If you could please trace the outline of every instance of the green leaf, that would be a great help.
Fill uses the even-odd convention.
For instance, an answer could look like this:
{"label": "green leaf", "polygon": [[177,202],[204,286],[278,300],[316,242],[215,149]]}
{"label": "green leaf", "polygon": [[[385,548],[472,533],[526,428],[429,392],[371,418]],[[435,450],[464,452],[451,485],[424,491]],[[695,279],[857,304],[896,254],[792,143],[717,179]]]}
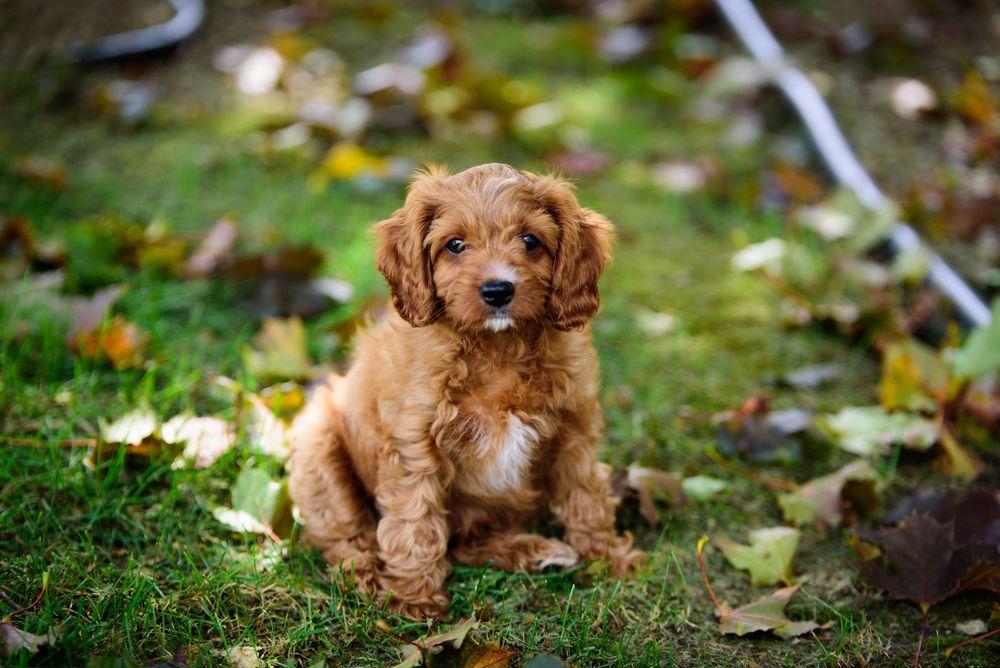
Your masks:
{"label": "green leaf", "polygon": [[217,519],[238,532],[273,533],[281,537],[287,536],[292,525],[291,502],[287,489],[287,481],[273,481],[265,470],[246,466],[240,473],[232,490],[232,508],[217,508],[214,513]]}
{"label": "green leaf", "polygon": [[787,527],[772,527],[753,531],[749,533],[750,545],[742,545],[723,538],[716,538],[715,541],[733,567],[750,571],[752,586],[758,586],[783,582],[788,583],[791,579],[792,563],[801,535],[799,530]]}
{"label": "green leaf", "polygon": [[993,316],[988,324],[971,332],[963,345],[955,356],[954,365],[955,374],[964,378],[975,379],[1000,370],[1000,296],[993,301],[991,310]]}
{"label": "green leaf", "polygon": [[684,496],[696,501],[703,502],[710,499],[731,486],[728,481],[718,479],[702,475],[685,478],[681,483],[681,488]]}
{"label": "green leaf", "polygon": [[939,427],[936,422],[915,414],[903,413],[888,413],[880,406],[846,407],[836,414],[817,417],[817,425],[829,435],[840,448],[857,455],[867,456],[888,454],[891,444],[900,444],[911,449],[923,451],[934,445],[939,436]]}
{"label": "green leaf", "polygon": [[788,493],[779,496],[778,501],[785,519],[798,525],[802,525],[817,521],[828,526],[838,526],[843,518],[845,507],[845,496],[857,510],[868,512],[877,504],[880,479],[870,462],[861,458],[832,473],[813,480]]}

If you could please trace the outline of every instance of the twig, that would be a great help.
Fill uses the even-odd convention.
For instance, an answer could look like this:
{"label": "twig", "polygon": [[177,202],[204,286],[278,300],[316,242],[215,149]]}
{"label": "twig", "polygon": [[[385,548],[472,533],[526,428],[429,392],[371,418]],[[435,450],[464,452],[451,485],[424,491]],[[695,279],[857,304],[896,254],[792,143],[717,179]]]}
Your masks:
{"label": "twig", "polygon": [[403,642],[413,646],[419,650],[423,656],[426,647],[418,642],[410,640],[395,632],[388,623],[381,619],[376,621],[376,627]]}
{"label": "twig", "polygon": [[697,548],[697,555],[700,568],[705,585],[716,608],[719,612],[721,614],[723,610],[710,584],[707,574],[703,559],[703,547],[709,540],[708,536],[704,536],[698,541]]}
{"label": "twig", "polygon": [[4,620],[9,620],[18,615],[29,611],[38,605],[41,601],[47,589],[49,578],[49,574],[47,571],[43,573],[42,580],[41,590],[33,601],[27,605],[11,613],[4,618]]}
{"label": "twig", "polygon": [[[45,439],[22,437],[15,437],[0,435],[0,440],[14,447],[25,447],[46,448],[54,442]],[[76,438],[72,439],[65,439],[54,441],[57,446],[63,448],[74,448],[95,447],[97,444],[97,439],[93,438]]]}
{"label": "twig", "polygon": [[953,652],[962,647],[975,643],[993,636],[1000,633],[1000,628],[998,628],[993,630],[969,639],[956,644],[946,649],[944,654],[947,659]]}
{"label": "twig", "polygon": [[919,668],[919,664],[924,638],[926,633],[928,617],[928,611],[924,609],[922,620],[920,634],[914,660],[914,668]]}

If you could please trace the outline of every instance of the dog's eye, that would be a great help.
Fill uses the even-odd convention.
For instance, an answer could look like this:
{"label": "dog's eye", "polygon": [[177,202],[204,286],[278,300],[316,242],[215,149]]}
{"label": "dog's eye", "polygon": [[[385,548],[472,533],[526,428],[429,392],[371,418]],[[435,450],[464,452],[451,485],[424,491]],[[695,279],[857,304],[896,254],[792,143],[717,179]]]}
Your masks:
{"label": "dog's eye", "polygon": [[525,249],[529,252],[534,250],[539,247],[540,243],[536,237],[532,235],[525,235],[522,239],[525,245]]}
{"label": "dog's eye", "polygon": [[465,248],[463,240],[459,238],[454,238],[446,243],[446,248],[451,254],[456,255],[460,254]]}

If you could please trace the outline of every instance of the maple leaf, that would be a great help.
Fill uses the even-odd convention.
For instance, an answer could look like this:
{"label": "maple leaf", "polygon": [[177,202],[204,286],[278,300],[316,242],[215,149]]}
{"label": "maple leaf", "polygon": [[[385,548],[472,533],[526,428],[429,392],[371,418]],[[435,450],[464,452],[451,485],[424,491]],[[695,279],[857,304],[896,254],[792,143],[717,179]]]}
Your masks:
{"label": "maple leaf", "polygon": [[218,521],[238,533],[261,533],[269,536],[277,542],[290,533],[292,522],[292,506],[287,487],[287,480],[278,481],[272,480],[266,470],[247,466],[241,470],[232,489],[232,507],[218,507],[212,512]]}
{"label": "maple leaf", "polygon": [[940,453],[934,461],[935,468],[946,475],[972,480],[976,478],[982,470],[984,464],[973,452],[961,444],[949,428],[943,428],[941,432],[940,445]]}
{"label": "maple leaf", "polygon": [[[404,655],[402,661],[395,665],[394,668],[411,668],[425,661],[428,657],[441,651],[447,645],[459,650],[470,632],[479,626],[478,620],[473,615],[467,619],[460,622],[447,631],[430,636],[401,648]],[[399,637],[384,621],[378,620],[379,627],[396,637]],[[481,666],[499,665],[486,663]]]}
{"label": "maple leaf", "polygon": [[716,538],[715,542],[734,568],[748,570],[751,576],[751,585],[756,586],[772,584],[781,581],[788,583],[791,579],[792,562],[801,536],[800,530],[786,527],[774,527],[751,531],[749,535],[750,545],[739,544],[724,538]]}
{"label": "maple leaf", "polygon": [[254,348],[245,348],[244,353],[244,364],[249,371],[259,378],[283,380],[308,378],[312,372],[312,366],[307,349],[307,338],[305,326],[300,318],[294,317],[286,320],[271,318],[266,319],[261,330],[254,340]]}
{"label": "maple leaf", "polygon": [[716,616],[720,618],[720,627],[723,634],[742,636],[750,633],[762,631],[770,631],[785,639],[805,634],[820,627],[815,621],[794,621],[787,618],[784,611],[790,599],[801,585],[797,584],[779,590],[732,610],[724,601],[716,611]]}
{"label": "maple leaf", "polygon": [[226,421],[219,418],[209,417],[197,417],[189,415],[177,415],[161,425],[160,430],[162,439],[165,443],[175,445],[185,444],[182,456],[185,460],[193,461],[195,468],[207,468],[235,444],[235,435]]}
{"label": "maple leaf", "polygon": [[887,591],[892,597],[912,600],[926,613],[931,606],[959,593],[977,589],[1000,591],[1000,500],[996,492],[974,491],[957,501],[940,494],[922,494],[903,502],[889,517],[892,521],[907,513],[896,525],[874,529],[857,529],[855,533],[860,560],[857,567],[868,584]]}
{"label": "maple leaf", "polygon": [[184,270],[186,276],[192,278],[204,278],[212,275],[221,267],[226,256],[232,249],[237,239],[237,230],[234,220],[228,216],[223,216],[207,233],[196,250],[187,260]]}
{"label": "maple leaf", "polygon": [[803,525],[815,521],[827,526],[837,526],[842,522],[848,505],[853,509],[860,512],[870,512],[877,504],[880,478],[868,460],[859,459],[830,474],[811,480],[791,492],[779,496],[778,501],[785,519],[798,525]]}
{"label": "maple leaf", "polygon": [[880,406],[845,407],[836,414],[823,416],[817,419],[817,425],[831,437],[838,446],[850,453],[862,456],[881,455],[888,453],[891,445],[898,443],[908,448],[921,451],[929,449],[939,439],[939,423],[916,414],[902,413],[888,413]]}
{"label": "maple leaf", "polygon": [[928,346],[915,340],[907,339],[888,344],[883,352],[882,367],[882,378],[878,389],[880,402],[886,410],[934,411],[947,396],[949,377],[947,367],[937,352]]}
{"label": "maple leaf", "polygon": [[[101,439],[105,444],[124,448],[126,456],[136,460],[147,461],[159,456],[163,451],[163,441],[159,437],[160,419],[147,407],[140,407],[127,413],[110,422],[99,420]],[[99,443],[90,454],[89,463],[94,464],[112,457],[118,449],[117,447],[100,447]]]}
{"label": "maple leaf", "polygon": [[717,434],[720,451],[726,454],[737,454],[755,462],[765,463],[797,461],[801,456],[802,445],[794,435],[807,428],[812,421],[811,414],[799,411],[770,412],[770,398],[765,395],[755,395],[748,398],[738,409],[721,413],[712,418],[717,425]]}
{"label": "maple leaf", "polygon": [[616,496],[623,498],[632,495],[638,500],[640,513],[651,527],[655,527],[659,521],[659,515],[655,501],[656,497],[666,498],[671,505],[679,505],[685,501],[681,477],[673,473],[653,468],[633,464],[623,471],[616,472],[612,480],[612,487]]}
{"label": "maple leaf", "polygon": [[36,653],[41,647],[54,643],[61,633],[57,630],[51,630],[44,635],[36,635],[17,628],[8,620],[0,620],[0,637],[5,653],[9,656],[24,651],[30,654]]}

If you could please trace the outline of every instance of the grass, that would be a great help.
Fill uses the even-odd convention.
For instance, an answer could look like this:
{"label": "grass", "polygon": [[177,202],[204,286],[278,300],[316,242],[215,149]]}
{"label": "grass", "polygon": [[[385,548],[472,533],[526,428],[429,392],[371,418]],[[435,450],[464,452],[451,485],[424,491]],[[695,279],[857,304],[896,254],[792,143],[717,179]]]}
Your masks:
{"label": "grass", "polygon": [[[652,559],[637,578],[619,582],[586,568],[536,575],[457,567],[448,584],[453,600],[445,625],[475,611],[485,623],[476,636],[515,651],[520,661],[545,650],[578,665],[902,665],[911,662],[921,619],[917,609],[859,589],[841,534],[805,531],[796,566],[807,582],[789,614],[830,623],[823,640],[719,637],[693,552],[699,535],[743,536],[744,528],[778,524],[781,517],[771,492],[713,464],[704,452],[716,442],[709,416],[767,388],[777,406],[826,410],[873,401],[877,370],[864,347],[814,329],[787,330],[775,317],[775,296],[759,280],[727,270],[735,237],[761,239],[780,230],[782,222],[743,199],[708,193],[684,197],[665,194],[635,177],[643,161],[710,151],[718,129],[691,118],[677,100],[697,91],[682,82],[669,96],[650,89],[644,69],[611,67],[578,48],[585,27],[577,20],[531,21],[522,29],[505,20],[473,15],[464,22],[466,40],[482,46],[481,61],[566,97],[600,102],[602,112],[585,119],[594,144],[615,154],[617,164],[606,175],[580,181],[580,199],[615,220],[621,234],[614,264],[602,282],[605,308],[593,325],[601,358],[607,425],[606,460],[615,465],[642,464],[732,479],[733,489],[719,500],[672,510],[661,528],[650,530],[632,508],[621,512],[621,526],[634,532]],[[166,461],[135,467],[120,454],[91,471],[82,452],[57,446],[61,439],[92,435],[99,422],[146,402],[164,417],[186,410],[232,417],[230,404],[213,390],[212,377],[221,373],[255,385],[242,368],[240,352],[259,325],[230,285],[219,282],[183,282],[147,271],[128,276],[130,289],[118,310],[150,332],[153,361],[147,370],[118,372],[72,357],[64,347],[58,318],[24,311],[8,299],[0,307],[0,435],[40,438],[44,448],[3,448],[0,468],[0,609],[12,610],[35,598],[47,571],[51,584],[38,606],[14,621],[35,634],[60,625],[63,639],[32,662],[76,666],[97,656],[144,663],[168,660],[181,647],[192,664],[214,665],[229,646],[254,645],[269,665],[386,665],[398,659],[397,642],[375,626],[382,618],[407,637],[420,637],[426,626],[393,618],[351,592],[320,558],[291,541],[283,558],[269,565],[267,543],[236,537],[212,518],[211,508],[228,501],[229,487],[249,454],[239,446],[205,471],[175,470]],[[399,205],[399,188],[363,195],[340,183],[316,194],[304,188],[310,165],[269,163],[249,153],[245,138],[227,132],[218,108],[223,81],[202,71],[212,51],[204,42],[161,76],[173,96],[149,126],[128,131],[80,106],[47,105],[40,94],[45,77],[11,75],[1,84],[6,116],[0,161],[0,209],[27,217],[44,237],[62,238],[72,224],[110,213],[197,233],[227,212],[236,215],[245,236],[313,243],[327,253],[324,273],[352,281],[359,305],[385,292],[374,269],[367,227]],[[458,168],[494,159],[542,170],[537,153],[517,142],[433,141],[408,134],[391,141],[392,150],[420,160],[442,160]],[[940,665],[955,622],[990,615],[986,596],[967,596],[934,608],[925,654],[927,665]],[[33,152],[69,165],[69,185],[61,194],[25,182],[13,170],[14,156]],[[773,387],[766,379],[808,363],[837,362],[846,368],[842,381],[818,391]],[[347,50],[372,30],[348,16],[326,36],[353,59],[374,63],[394,45]],[[709,548],[708,565],[716,592],[735,603],[758,595]],[[729,180],[751,182],[767,154],[760,148],[722,154]],[[677,319],[673,333],[650,338],[635,326],[641,308],[667,311]],[[801,480],[829,470],[841,460],[833,456],[776,473]],[[990,665],[993,642],[966,649],[962,665]],[[312,335],[355,313],[349,305],[310,325]],[[247,32],[259,31],[259,17],[251,12]],[[5,659],[12,666],[31,662],[22,655]],[[189,112],[203,97],[210,111]]]}

